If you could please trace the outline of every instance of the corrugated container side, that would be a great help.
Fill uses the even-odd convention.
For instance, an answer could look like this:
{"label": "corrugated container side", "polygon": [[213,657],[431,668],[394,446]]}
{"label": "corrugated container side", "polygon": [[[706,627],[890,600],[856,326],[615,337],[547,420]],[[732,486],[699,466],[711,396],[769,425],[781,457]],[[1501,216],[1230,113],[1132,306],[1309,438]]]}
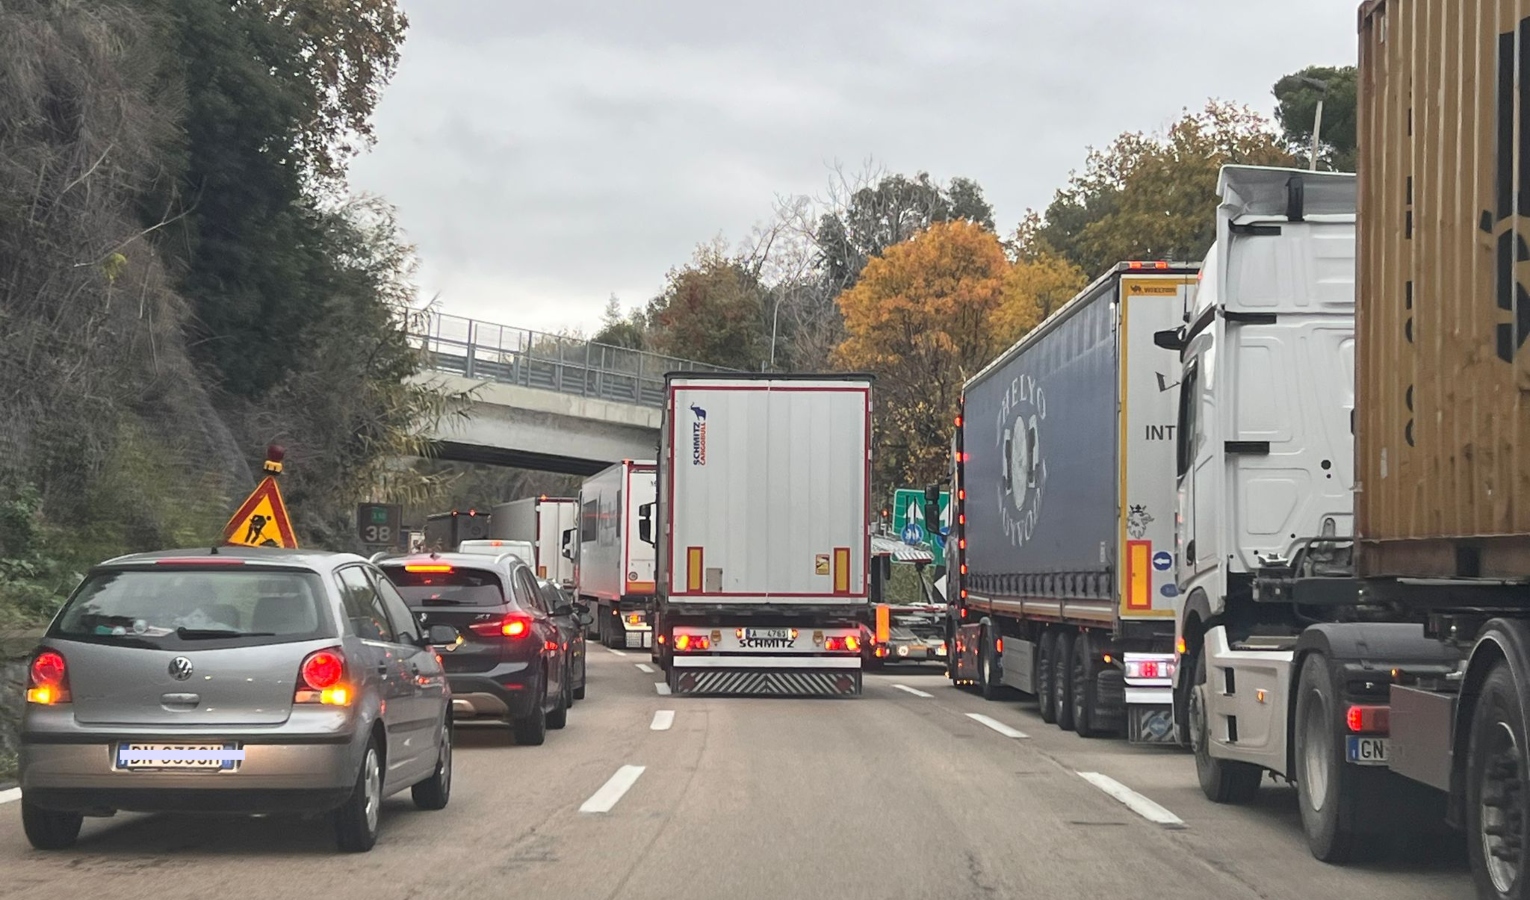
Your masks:
{"label": "corrugated container side", "polygon": [[1530,0],[1500,0],[1461,5],[1457,0],[1379,0],[1361,8],[1359,92],[1359,276],[1357,322],[1357,527],[1362,540],[1361,571],[1373,575],[1530,577],[1530,395],[1530,296],[1528,289],[1530,190]]}

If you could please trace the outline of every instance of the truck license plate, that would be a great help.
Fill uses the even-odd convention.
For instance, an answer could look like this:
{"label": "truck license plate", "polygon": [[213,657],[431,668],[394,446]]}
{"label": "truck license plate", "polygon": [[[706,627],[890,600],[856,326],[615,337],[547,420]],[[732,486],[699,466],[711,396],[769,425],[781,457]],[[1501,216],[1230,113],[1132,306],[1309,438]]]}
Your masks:
{"label": "truck license plate", "polygon": [[791,636],[790,629],[782,628],[749,628],[745,630],[746,639],[791,640]]}
{"label": "truck license plate", "polygon": [[1350,763],[1365,765],[1382,766],[1387,764],[1388,760],[1389,739],[1376,737],[1347,736],[1347,758]]}

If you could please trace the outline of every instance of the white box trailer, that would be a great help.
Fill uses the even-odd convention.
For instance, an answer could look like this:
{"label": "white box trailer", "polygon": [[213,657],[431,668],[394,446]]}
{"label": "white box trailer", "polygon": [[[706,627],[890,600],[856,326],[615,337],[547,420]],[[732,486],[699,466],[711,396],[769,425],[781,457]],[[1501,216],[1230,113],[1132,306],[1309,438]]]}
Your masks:
{"label": "white box trailer", "polygon": [[581,487],[576,535],[571,535],[571,546],[577,545],[575,564],[578,595],[594,614],[590,636],[613,648],[643,648],[651,645],[651,613],[655,582],[654,546],[641,540],[638,533],[639,510],[655,502],[655,462],[624,460],[588,478]]}
{"label": "white box trailer", "polygon": [[861,689],[861,640],[869,606],[871,378],[863,375],[696,375],[675,373],[667,377],[667,401],[661,432],[656,528],[644,517],[641,534],[657,540],[658,562],[655,660],[666,669],[671,690],[681,694],[857,695]]}
{"label": "white box trailer", "polygon": [[577,518],[578,503],[577,499],[540,496],[497,505],[493,508],[490,529],[491,537],[496,540],[530,542],[533,557],[526,560],[539,576],[562,586],[572,588],[574,584],[573,547],[565,538],[571,541]]}

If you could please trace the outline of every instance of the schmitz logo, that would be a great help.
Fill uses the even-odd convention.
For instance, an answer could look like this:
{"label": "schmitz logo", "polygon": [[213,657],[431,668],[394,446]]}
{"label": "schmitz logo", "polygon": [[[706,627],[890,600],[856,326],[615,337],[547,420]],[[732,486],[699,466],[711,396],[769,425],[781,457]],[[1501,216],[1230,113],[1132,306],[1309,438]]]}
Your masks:
{"label": "schmitz logo", "polygon": [[692,403],[690,409],[693,414],[692,437],[692,465],[706,466],[707,440],[707,414],[706,410]]}

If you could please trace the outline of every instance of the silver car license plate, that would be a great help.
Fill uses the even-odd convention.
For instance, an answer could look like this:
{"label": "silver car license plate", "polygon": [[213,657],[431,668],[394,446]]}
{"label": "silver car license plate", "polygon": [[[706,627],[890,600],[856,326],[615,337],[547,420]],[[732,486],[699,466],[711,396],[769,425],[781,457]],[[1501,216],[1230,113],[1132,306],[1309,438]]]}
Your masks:
{"label": "silver car license plate", "polygon": [[149,770],[233,770],[243,758],[243,752],[233,743],[203,744],[122,742],[117,745],[115,760],[117,769],[130,771]]}

